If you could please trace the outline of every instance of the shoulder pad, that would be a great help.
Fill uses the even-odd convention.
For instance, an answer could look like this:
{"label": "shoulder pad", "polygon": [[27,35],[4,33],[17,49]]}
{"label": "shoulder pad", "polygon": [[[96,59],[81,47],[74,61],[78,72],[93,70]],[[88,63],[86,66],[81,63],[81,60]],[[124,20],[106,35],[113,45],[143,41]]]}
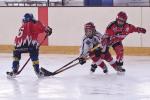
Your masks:
{"label": "shoulder pad", "polygon": [[134,26],[134,25],[127,23],[125,24],[129,26]]}
{"label": "shoulder pad", "polygon": [[101,33],[97,31],[96,30],[96,35],[102,35],[102,33]]}
{"label": "shoulder pad", "polygon": [[111,22],[107,27],[107,29],[111,28],[112,26],[113,25],[117,22],[115,21]]}

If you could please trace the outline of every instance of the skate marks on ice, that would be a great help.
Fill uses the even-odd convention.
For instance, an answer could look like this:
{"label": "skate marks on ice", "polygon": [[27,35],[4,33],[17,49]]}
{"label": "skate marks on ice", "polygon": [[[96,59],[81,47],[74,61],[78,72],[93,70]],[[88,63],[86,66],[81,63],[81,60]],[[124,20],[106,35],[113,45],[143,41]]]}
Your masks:
{"label": "skate marks on ice", "polygon": [[[118,99],[127,100],[138,100],[149,99],[150,97],[150,92],[148,91],[150,88],[150,82],[141,82],[141,80],[137,79],[136,78],[129,75],[118,75],[115,73],[111,73],[107,75],[102,74],[88,75],[82,75],[64,76],[54,77],[42,79],[40,79],[41,83],[41,87],[44,86],[46,90],[47,89],[50,90],[48,91],[54,95],[55,95],[59,92],[61,99],[66,100],[64,99],[79,100],[90,100],[94,99],[95,100],[99,100],[99,98],[106,100],[120,100]],[[51,83],[47,85],[44,84],[47,83]],[[69,95],[68,97],[64,95]]]}
{"label": "skate marks on ice", "polygon": [[[149,64],[150,66],[150,60],[149,62],[150,57],[139,57],[141,58],[133,57],[125,57],[126,62],[124,66],[127,70],[127,72],[123,75],[117,75],[115,71],[109,66],[109,71],[108,75],[103,74],[101,69],[97,69],[95,73],[91,75],[89,74],[90,64],[91,62],[84,64],[86,65],[80,66],[80,65],[66,71],[58,75],[51,77],[49,77],[38,79],[35,74],[32,67],[32,63],[29,63],[26,69],[18,76],[14,79],[8,79],[6,76],[5,72],[10,69],[11,64],[10,60],[12,59],[5,57],[4,58],[0,58],[0,62],[1,61],[5,59],[5,61],[0,64],[4,66],[0,69],[1,76],[0,74],[0,100],[121,100],[149,100],[150,98],[150,75],[149,73],[150,69]],[[60,57],[60,55],[41,55],[42,60],[40,60],[42,67],[46,67],[48,69],[52,71],[54,71],[69,61],[75,58],[77,56],[69,56],[65,55]],[[26,57],[21,59],[25,59],[29,57],[27,56],[28,57],[24,56]],[[138,61],[140,60],[141,62]],[[141,61],[143,60],[144,62]]]}
{"label": "skate marks on ice", "polygon": [[2,90],[0,93],[0,98],[6,98],[3,100],[28,100],[26,99],[33,100],[83,100],[93,100],[91,99],[97,100],[101,99],[106,100],[119,100],[121,97],[121,100],[148,100],[150,97],[149,88],[150,90],[150,82],[144,82],[144,81],[137,78],[137,80],[134,76],[128,75],[128,73],[125,74],[127,75],[118,75],[115,73],[109,73],[108,75],[102,74],[93,74],[92,76],[87,74],[81,75],[66,75],[62,76],[62,75],[50,77],[43,78],[39,79],[35,79],[35,77],[21,77],[14,79],[3,79],[6,81],[0,82],[1,85],[4,84],[6,85],[0,88]]}

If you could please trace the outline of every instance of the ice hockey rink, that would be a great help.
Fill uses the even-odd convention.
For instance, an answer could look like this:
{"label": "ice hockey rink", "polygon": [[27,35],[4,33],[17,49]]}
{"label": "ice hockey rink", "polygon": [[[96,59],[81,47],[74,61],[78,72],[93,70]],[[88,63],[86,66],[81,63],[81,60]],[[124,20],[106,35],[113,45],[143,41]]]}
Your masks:
{"label": "ice hockey rink", "polygon": [[[6,77],[6,71],[9,71],[11,68],[12,58],[12,54],[4,54],[0,53],[0,63],[1,67],[0,72],[0,100],[150,100],[150,56],[125,56],[124,68],[126,68],[126,73],[123,75],[118,75],[108,64],[109,72],[107,75],[102,73],[102,71],[99,67],[94,74],[90,74],[90,65],[91,61],[87,61],[87,63],[82,66],[78,65],[59,74],[55,76],[51,77],[41,78],[39,80],[35,74],[32,67],[32,63],[30,61],[20,75],[15,78],[16,79],[11,79]],[[51,71],[54,71],[77,57],[79,55],[70,55],[40,54],[40,65],[45,68]],[[21,66],[25,63],[28,58],[28,55],[24,54],[21,60]]]}

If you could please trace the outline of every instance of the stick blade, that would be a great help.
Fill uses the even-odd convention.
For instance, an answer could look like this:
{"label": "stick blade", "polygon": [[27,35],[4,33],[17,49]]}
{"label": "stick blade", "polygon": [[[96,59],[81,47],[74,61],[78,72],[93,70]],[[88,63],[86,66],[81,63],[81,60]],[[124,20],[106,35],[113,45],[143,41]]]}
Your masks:
{"label": "stick blade", "polygon": [[41,66],[41,70],[44,74],[44,76],[53,76],[54,74],[54,73],[49,71],[42,67]]}

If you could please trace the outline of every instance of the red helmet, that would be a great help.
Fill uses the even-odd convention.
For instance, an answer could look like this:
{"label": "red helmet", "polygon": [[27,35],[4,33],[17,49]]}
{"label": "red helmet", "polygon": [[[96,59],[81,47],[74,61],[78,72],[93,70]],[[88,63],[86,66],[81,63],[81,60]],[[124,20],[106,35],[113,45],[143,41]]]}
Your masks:
{"label": "red helmet", "polygon": [[89,22],[85,24],[85,29],[91,29],[91,30],[95,29],[95,27],[94,23],[90,22]]}
{"label": "red helmet", "polygon": [[117,16],[116,20],[120,20],[121,21],[126,22],[127,18],[127,14],[124,12],[122,11],[118,13]]}

